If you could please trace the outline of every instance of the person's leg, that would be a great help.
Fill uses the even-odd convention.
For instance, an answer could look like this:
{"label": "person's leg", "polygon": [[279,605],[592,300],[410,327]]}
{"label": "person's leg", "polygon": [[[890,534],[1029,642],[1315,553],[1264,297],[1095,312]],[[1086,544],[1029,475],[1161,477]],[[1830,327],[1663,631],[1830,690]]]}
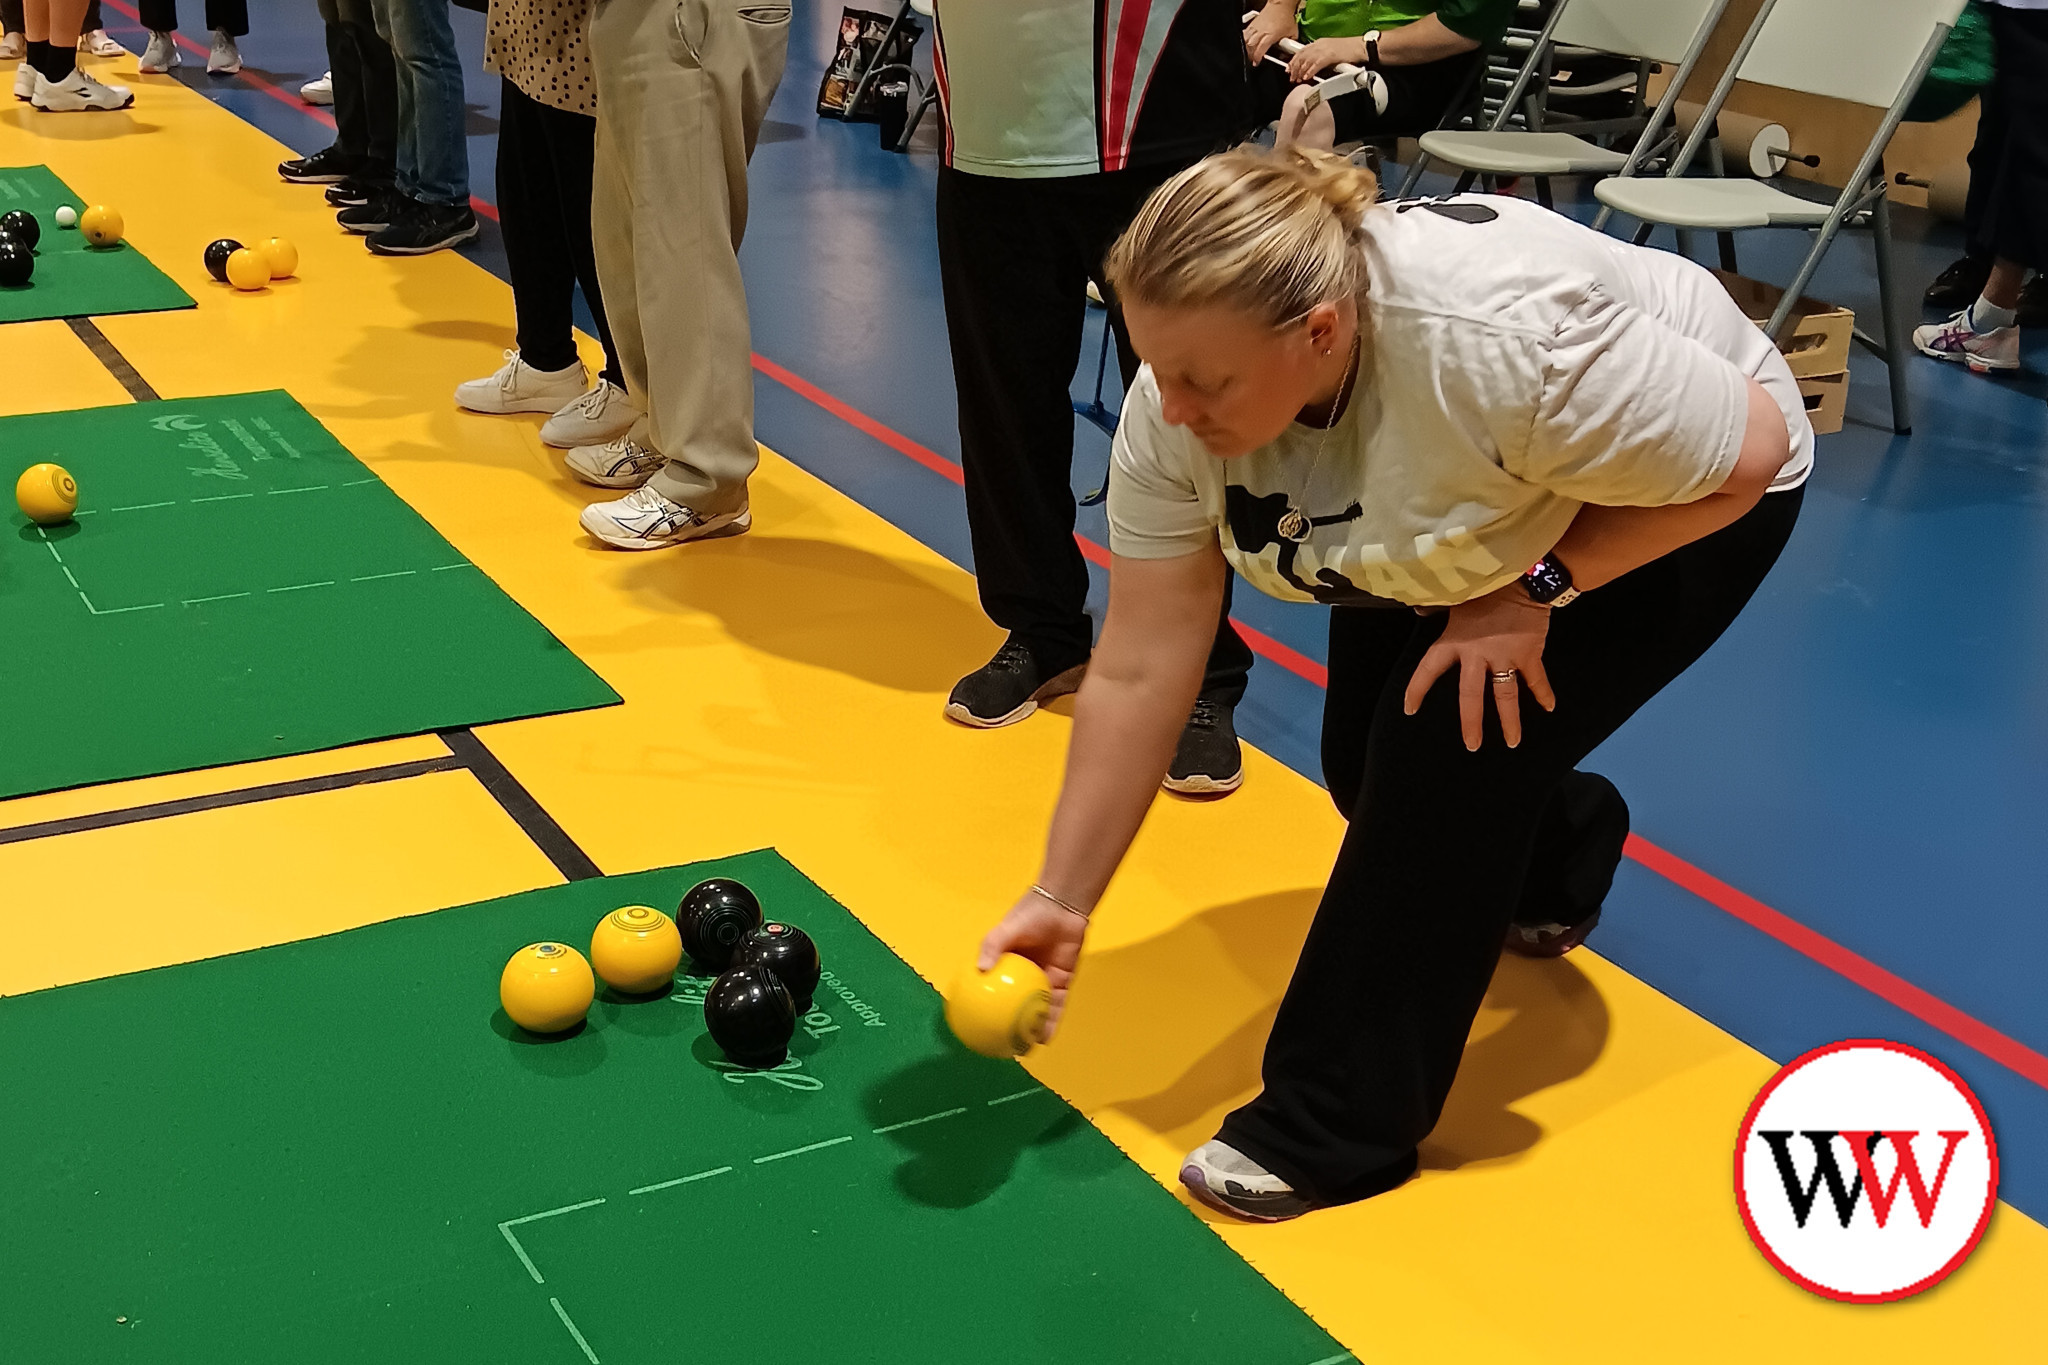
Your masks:
{"label": "person's leg", "polygon": [[991,620],[1032,653],[1041,683],[1085,663],[1092,649],[1093,626],[1084,609],[1088,586],[1086,565],[1073,539],[1076,506],[1070,483],[1074,424],[1070,390],[1082,343],[1086,281],[1100,267],[1068,244],[1062,225],[1080,193],[1065,180],[1014,180],[941,169],[937,197],[937,227],[942,287],[955,380],[968,520],[980,601]]}
{"label": "person's leg", "polygon": [[225,33],[232,37],[245,36],[250,30],[247,0],[208,0],[205,7],[207,27],[212,31]]}
{"label": "person's leg", "polygon": [[364,179],[389,182],[395,177],[398,120],[395,60],[386,37],[381,35],[372,0],[337,0],[336,11],[351,40],[351,79],[359,93],[365,131],[364,154],[371,165],[361,173]]}
{"label": "person's leg", "polygon": [[601,282],[595,262],[591,218],[596,120],[590,116],[542,106],[539,128],[546,141],[546,162],[551,174],[552,204],[575,279],[581,290],[607,359],[601,376],[623,389],[624,378],[610,330]]}
{"label": "person's leg", "polygon": [[410,116],[402,111],[401,119],[414,143],[412,196],[426,205],[468,206],[469,192],[463,75],[451,24],[448,0],[387,0],[390,17],[390,41],[401,70],[402,88],[410,86]]}
{"label": "person's leg", "polygon": [[77,67],[78,46],[88,0],[29,0],[24,9],[26,58],[24,66],[35,73],[32,79],[17,71],[15,94],[30,100],[36,108],[48,112],[104,111],[122,109],[132,103],[132,93],[125,87],[101,83]]}
{"label": "person's leg", "polygon": [[1798,491],[1770,495],[1736,524],[1586,595],[1554,617],[1544,657],[1560,706],[1546,713],[1523,696],[1524,742],[1508,750],[1493,719],[1482,750],[1468,754],[1460,740],[1456,680],[1440,682],[1413,718],[1403,713],[1402,694],[1416,662],[1441,631],[1443,617],[1420,618],[1404,642],[1395,626],[1363,621],[1372,638],[1340,647],[1334,624],[1328,716],[1352,708],[1373,712],[1363,733],[1347,732],[1338,714],[1331,763],[1334,788],[1358,765],[1349,830],[1267,1045],[1262,1094],[1227,1120],[1219,1139],[1315,1203],[1347,1202],[1391,1187],[1413,1169],[1416,1146],[1437,1120],[1512,917],[1530,889],[1535,847],[1551,799],[1575,788],[1574,765],[1717,640],[1759,586],[1791,533],[1802,497]]}
{"label": "person's leg", "polygon": [[[645,414],[628,438],[666,461],[639,492],[619,502],[587,507],[580,523],[593,535],[620,548],[649,548],[743,530],[750,524],[746,484],[759,459],[754,437],[750,330],[738,256],[748,210],[747,165],[787,59],[789,13],[722,0],[676,5],[665,0],[610,0],[591,27],[591,49],[601,95],[600,140],[610,146],[598,180],[612,180],[604,205],[592,203],[599,264],[624,373],[633,379],[635,343],[627,338],[620,288],[606,262],[605,238],[631,251],[636,322],[643,334]],[[623,211],[630,222],[605,221],[603,210]]]}
{"label": "person's leg", "polygon": [[575,392],[583,392],[582,373],[573,333],[572,297],[576,284],[571,246],[562,229],[563,216],[556,196],[545,121],[547,110],[522,92],[511,80],[501,78],[501,115],[496,167],[500,222],[515,305],[518,352],[526,365],[545,374],[575,368]]}
{"label": "person's leg", "polygon": [[369,123],[361,77],[360,60],[353,31],[343,19],[338,0],[319,0],[318,9],[323,22],[329,69],[334,88],[332,110],[337,132],[332,146],[345,157],[356,160],[366,157],[369,151]]}
{"label": "person's leg", "polygon": [[143,27],[153,32],[164,33],[175,32],[178,26],[177,0],[137,0],[138,18]]}
{"label": "person's leg", "polygon": [[[645,16],[614,0],[593,12],[588,34],[595,81],[604,94],[594,132],[589,217],[593,263],[606,302],[611,341],[608,353],[632,405],[644,413],[649,405],[648,343],[642,326],[635,250],[634,179],[633,160],[638,152],[637,122],[642,103],[628,85],[630,64],[636,48],[637,25]],[[635,447],[621,456],[651,470],[651,459],[643,464],[633,452],[645,450],[636,443],[649,438],[646,423],[637,421],[630,437]]]}
{"label": "person's leg", "polygon": [[418,179],[417,95],[414,69],[405,59],[398,39],[400,10],[412,0],[370,0],[375,34],[392,58],[394,125],[394,173],[397,192],[409,198],[417,198]]}

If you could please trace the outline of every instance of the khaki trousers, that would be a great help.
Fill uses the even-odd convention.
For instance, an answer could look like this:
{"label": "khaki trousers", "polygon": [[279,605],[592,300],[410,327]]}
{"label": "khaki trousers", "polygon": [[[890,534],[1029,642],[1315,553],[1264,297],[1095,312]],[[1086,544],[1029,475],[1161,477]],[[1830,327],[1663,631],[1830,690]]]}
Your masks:
{"label": "khaki trousers", "polygon": [[783,72],[790,28],[790,6],[723,0],[596,0],[589,29],[599,108],[592,204],[595,260],[628,393],[646,415],[629,433],[635,442],[669,460],[649,486],[702,513],[733,511],[746,503],[746,484],[759,459],[754,439],[750,329],[738,255],[748,211],[747,163]]}

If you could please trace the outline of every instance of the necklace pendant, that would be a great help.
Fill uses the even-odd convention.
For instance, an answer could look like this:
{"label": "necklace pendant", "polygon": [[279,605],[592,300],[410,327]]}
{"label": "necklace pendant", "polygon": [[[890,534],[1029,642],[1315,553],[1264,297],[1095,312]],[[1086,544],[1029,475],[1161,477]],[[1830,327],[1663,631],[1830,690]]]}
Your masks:
{"label": "necklace pendant", "polygon": [[1292,542],[1301,543],[1307,540],[1312,529],[1308,518],[1296,508],[1290,506],[1278,520],[1276,528],[1280,536]]}

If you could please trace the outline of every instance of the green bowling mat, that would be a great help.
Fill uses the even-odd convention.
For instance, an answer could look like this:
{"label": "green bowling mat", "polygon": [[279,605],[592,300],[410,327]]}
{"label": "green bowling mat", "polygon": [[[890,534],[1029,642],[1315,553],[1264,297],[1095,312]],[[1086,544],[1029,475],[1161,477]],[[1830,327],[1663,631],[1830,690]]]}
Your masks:
{"label": "green bowling mat", "polygon": [[[29,1362],[472,1362],[493,1365],[830,1365],[851,1361],[893,1365],[1335,1365],[1353,1358],[1079,1115],[1016,1065],[971,1055],[944,1033],[936,992],[778,854],[763,851],[711,864],[584,881],[280,947],[0,1000],[0,1074],[7,1078],[7,1122],[0,1125],[0,1327],[8,1358]],[[632,1003],[601,996],[581,1034],[546,1042],[521,1035],[497,1009],[496,977],[513,949],[546,937],[584,946],[601,915],[627,903],[672,907],[692,882],[713,872],[743,878],[769,909],[816,937],[829,975],[784,1067],[769,1073],[733,1069],[703,1030],[701,978],[678,977],[674,993]]]}
{"label": "green bowling mat", "polygon": [[[0,418],[0,470],[6,489],[0,548],[0,714],[8,718],[0,755],[0,797],[323,749],[341,744],[616,703],[614,692],[281,391]],[[54,527],[34,526],[12,502],[17,473],[38,460],[64,464],[82,488],[77,519]]]}
{"label": "green bowling mat", "polygon": [[[91,248],[77,228],[60,229],[53,218],[56,207],[67,204],[82,211],[93,202],[78,195],[44,165],[0,168],[0,213],[22,208],[37,216],[41,229],[32,281],[25,286],[0,288],[0,323],[190,308],[195,301],[127,240],[105,249]],[[101,200],[117,210],[122,209],[119,200]]]}

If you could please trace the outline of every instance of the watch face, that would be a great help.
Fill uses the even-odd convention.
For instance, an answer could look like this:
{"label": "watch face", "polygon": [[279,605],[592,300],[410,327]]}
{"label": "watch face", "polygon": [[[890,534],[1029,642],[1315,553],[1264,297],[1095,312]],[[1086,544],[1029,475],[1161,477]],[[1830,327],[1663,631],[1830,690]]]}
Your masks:
{"label": "watch face", "polygon": [[1549,604],[1570,589],[1571,581],[1568,572],[1553,558],[1547,556],[1531,567],[1522,580],[1531,598],[1538,603]]}

